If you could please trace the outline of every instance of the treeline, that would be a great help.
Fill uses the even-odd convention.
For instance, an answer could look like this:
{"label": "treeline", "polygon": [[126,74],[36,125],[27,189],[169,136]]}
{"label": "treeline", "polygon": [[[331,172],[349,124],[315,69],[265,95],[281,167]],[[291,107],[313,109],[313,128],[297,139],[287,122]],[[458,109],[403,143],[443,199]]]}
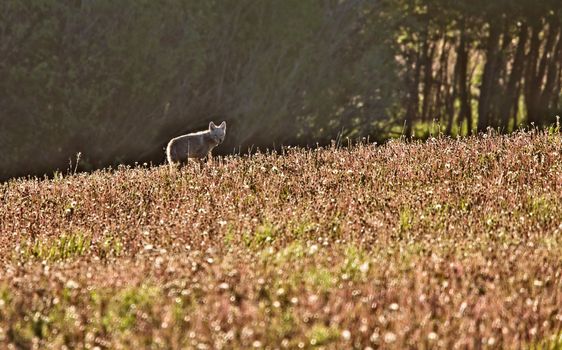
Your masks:
{"label": "treeline", "polygon": [[406,134],[410,135],[415,121],[428,122],[436,119],[443,125],[445,134],[460,133],[467,134],[483,131],[490,127],[506,132],[523,125],[540,126],[554,122],[556,114],[560,112],[562,74],[562,37],[561,32],[562,2],[553,0],[539,1],[488,1],[484,0],[470,1],[425,0],[421,1],[402,1],[402,7],[405,11],[403,24],[398,26],[399,35],[398,40],[399,50],[405,71],[404,78],[407,93],[404,97]]}
{"label": "treeline", "polygon": [[323,144],[339,136],[383,139],[403,134],[425,136],[431,124],[438,124],[446,134],[468,134],[491,126],[507,132],[527,123],[542,125],[552,122],[560,104],[562,56],[561,7],[558,1],[473,1],[469,2],[385,0],[307,0],[262,1],[248,0],[64,0],[3,0],[0,4],[0,178],[29,174],[51,173],[56,169],[66,169],[78,152],[82,153],[79,169],[86,170],[114,164],[164,160],[163,146],[170,137],[207,126],[209,120],[228,122],[227,142],[216,150],[224,153],[245,152],[249,146],[270,147],[292,144],[308,145]]}

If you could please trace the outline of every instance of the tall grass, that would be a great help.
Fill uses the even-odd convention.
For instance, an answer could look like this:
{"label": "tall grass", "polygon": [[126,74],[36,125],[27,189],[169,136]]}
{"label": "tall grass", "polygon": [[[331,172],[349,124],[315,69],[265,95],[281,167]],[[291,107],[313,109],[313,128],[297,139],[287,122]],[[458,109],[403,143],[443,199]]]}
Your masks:
{"label": "tall grass", "polygon": [[199,168],[124,168],[58,177],[52,180],[22,179],[0,184],[0,258],[4,267],[0,272],[0,340],[2,347],[29,348],[195,348],[199,349],[294,348],[547,348],[561,332],[562,320],[562,139],[559,133],[522,132],[509,136],[487,135],[465,139],[433,138],[424,143],[395,141],[382,146],[363,144],[344,149],[334,147],[314,150],[290,148],[283,152],[219,158]]}

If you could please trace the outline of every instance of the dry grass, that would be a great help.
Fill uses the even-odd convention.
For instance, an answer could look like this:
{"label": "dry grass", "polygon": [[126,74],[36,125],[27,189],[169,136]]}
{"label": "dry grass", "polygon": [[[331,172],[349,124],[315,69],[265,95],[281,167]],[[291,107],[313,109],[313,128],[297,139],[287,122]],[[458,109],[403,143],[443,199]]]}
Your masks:
{"label": "dry grass", "polygon": [[456,140],[435,138],[425,143],[392,142],[384,146],[360,145],[349,149],[287,150],[284,155],[267,154],[219,159],[198,169],[193,167],[171,172],[167,167],[122,169],[61,177],[51,180],[17,180],[0,185],[0,255],[3,268],[0,274],[0,340],[2,348],[162,348],[226,349],[265,348],[474,348],[561,347],[562,306],[562,139],[559,134],[529,132],[506,136],[491,136]]}

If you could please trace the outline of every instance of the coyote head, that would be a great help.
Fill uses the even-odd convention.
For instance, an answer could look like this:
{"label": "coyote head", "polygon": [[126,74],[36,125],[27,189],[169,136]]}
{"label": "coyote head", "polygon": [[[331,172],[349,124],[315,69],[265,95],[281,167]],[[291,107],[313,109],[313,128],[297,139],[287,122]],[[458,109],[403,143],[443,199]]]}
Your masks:
{"label": "coyote head", "polygon": [[224,139],[226,131],[226,122],[224,121],[219,125],[221,126],[217,126],[211,121],[209,125],[209,128],[211,136],[217,145],[222,143]]}

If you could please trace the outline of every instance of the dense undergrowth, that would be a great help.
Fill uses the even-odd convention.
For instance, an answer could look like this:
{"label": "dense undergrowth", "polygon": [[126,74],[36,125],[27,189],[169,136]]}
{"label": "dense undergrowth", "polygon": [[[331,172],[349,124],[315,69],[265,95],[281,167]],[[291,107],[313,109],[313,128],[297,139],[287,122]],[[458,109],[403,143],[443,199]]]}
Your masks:
{"label": "dense undergrowth", "polygon": [[562,139],[558,133],[522,132],[509,136],[490,135],[461,139],[431,139],[424,143],[395,141],[383,146],[361,144],[345,149],[332,148],[313,150],[287,149],[281,154],[259,154],[249,157],[216,158],[200,167],[193,165],[174,172],[167,168],[124,168],[58,177],[52,180],[21,179],[0,184],[0,340],[3,348],[84,348],[88,349],[171,348],[217,349],[224,348],[397,348],[548,348],[562,345]]}

